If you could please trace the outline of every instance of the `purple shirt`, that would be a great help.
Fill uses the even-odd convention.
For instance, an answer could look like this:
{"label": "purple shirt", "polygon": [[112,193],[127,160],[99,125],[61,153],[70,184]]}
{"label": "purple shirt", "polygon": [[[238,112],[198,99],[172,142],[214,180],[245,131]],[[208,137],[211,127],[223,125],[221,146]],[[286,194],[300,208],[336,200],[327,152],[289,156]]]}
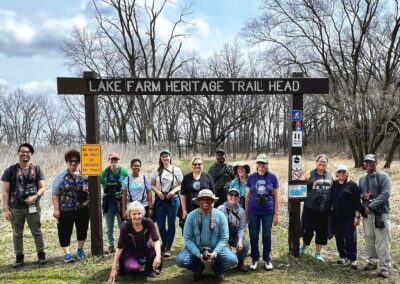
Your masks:
{"label": "purple shirt", "polygon": [[247,186],[250,190],[249,206],[248,211],[251,214],[274,214],[274,206],[275,208],[273,190],[279,188],[279,184],[276,175],[268,171],[265,176],[259,176],[256,172],[248,176],[247,182]]}

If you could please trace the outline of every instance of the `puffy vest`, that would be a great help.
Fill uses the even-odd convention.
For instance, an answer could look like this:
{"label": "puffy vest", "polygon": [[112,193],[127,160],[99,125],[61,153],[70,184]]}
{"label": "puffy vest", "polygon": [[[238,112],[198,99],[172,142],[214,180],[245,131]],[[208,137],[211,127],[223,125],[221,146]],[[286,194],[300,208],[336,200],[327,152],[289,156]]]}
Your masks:
{"label": "puffy vest", "polygon": [[331,173],[327,172],[322,176],[318,175],[316,170],[312,170],[310,173],[310,177],[307,183],[307,197],[304,203],[304,205],[306,208],[318,211],[323,212],[330,210],[331,206],[331,196],[332,178]]}

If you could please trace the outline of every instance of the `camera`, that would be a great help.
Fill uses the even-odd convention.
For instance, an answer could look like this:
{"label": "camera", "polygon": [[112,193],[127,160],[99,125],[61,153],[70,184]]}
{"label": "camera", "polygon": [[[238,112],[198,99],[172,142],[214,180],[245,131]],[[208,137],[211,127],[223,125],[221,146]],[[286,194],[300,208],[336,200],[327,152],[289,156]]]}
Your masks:
{"label": "camera", "polygon": [[207,261],[212,252],[211,248],[206,246],[202,246],[200,251],[202,260],[205,261]]}

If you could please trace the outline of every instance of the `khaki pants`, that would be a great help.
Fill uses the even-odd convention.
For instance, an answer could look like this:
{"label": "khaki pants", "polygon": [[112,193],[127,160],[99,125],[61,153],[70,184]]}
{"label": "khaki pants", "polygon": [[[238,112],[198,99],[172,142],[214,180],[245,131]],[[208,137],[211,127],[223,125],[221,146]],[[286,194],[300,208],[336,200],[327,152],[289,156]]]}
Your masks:
{"label": "khaki pants", "polygon": [[365,239],[366,247],[366,252],[369,262],[376,263],[379,259],[380,267],[381,269],[390,271],[391,265],[390,242],[391,242],[390,229],[390,224],[389,215],[385,213],[385,228],[380,229],[375,227],[375,214],[370,214],[367,218],[363,218],[364,235]]}
{"label": "khaki pants", "polygon": [[11,222],[13,230],[13,238],[14,248],[15,254],[23,254],[23,233],[25,221],[26,219],[31,232],[31,233],[34,238],[36,248],[37,252],[44,252],[44,243],[41,229],[40,214],[40,208],[37,206],[38,210],[36,213],[30,214],[27,208],[18,209],[14,208],[10,208],[12,215],[12,220]]}

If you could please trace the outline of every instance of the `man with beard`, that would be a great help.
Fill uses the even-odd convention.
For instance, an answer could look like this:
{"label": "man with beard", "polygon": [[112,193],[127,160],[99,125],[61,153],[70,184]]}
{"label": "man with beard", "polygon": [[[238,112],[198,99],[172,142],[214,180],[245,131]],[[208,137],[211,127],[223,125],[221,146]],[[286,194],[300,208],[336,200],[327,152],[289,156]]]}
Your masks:
{"label": "man with beard", "polygon": [[220,199],[216,202],[215,207],[217,207],[227,201],[226,197],[227,193],[227,188],[229,188],[229,182],[235,178],[233,167],[225,162],[226,155],[224,149],[216,149],[216,162],[210,167],[208,173],[212,176],[214,183],[216,196]]}

